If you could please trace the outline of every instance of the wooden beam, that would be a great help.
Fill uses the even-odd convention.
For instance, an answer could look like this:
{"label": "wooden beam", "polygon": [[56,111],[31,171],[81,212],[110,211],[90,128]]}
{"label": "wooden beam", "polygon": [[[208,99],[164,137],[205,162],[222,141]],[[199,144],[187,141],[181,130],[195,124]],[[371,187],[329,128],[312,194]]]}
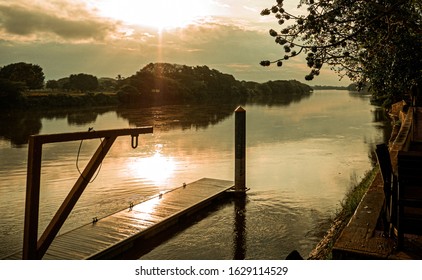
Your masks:
{"label": "wooden beam", "polygon": [[37,248],[38,230],[39,208],[40,186],[42,151],[42,144],[33,136],[29,136],[28,152],[27,175],[26,195],[25,208],[23,250],[22,259],[38,259]]}
{"label": "wooden beam", "polygon": [[128,128],[120,129],[107,130],[95,131],[95,130],[83,132],[76,132],[55,134],[51,134],[39,135],[33,136],[39,141],[44,144],[49,143],[53,143],[74,141],[83,140],[102,138],[116,136],[114,137],[128,135],[136,136],[140,134],[144,134],[153,133],[153,128],[150,126],[147,127]]}
{"label": "wooden beam", "polygon": [[106,137],[102,142],[78,179],[51,221],[38,242],[38,255],[40,259],[45,253],[69,215],[75,205],[92,178],[117,137],[116,135],[110,137]]}

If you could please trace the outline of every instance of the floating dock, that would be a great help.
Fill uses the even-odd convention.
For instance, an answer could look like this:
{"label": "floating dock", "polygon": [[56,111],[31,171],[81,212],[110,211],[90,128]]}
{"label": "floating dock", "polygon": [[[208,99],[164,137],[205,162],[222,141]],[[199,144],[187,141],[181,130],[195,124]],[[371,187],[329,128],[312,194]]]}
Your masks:
{"label": "floating dock", "polygon": [[[81,132],[41,135],[31,135],[28,140],[28,158],[23,245],[22,251],[12,255],[7,259],[103,259],[126,258],[130,255],[139,255],[139,251],[143,251],[152,244],[156,244],[160,237],[168,232],[174,232],[173,226],[177,228],[182,224],[192,222],[192,215],[230,192],[234,192],[238,197],[244,195],[247,190],[245,183],[246,127],[246,111],[239,106],[235,111],[235,182],[223,180],[205,178],[165,193],[161,193],[149,200],[136,205],[130,205],[128,209],[119,212],[101,219],[93,218],[92,224],[81,227],[62,235],[58,236],[59,231],[115,141],[118,136],[131,136],[131,146],[135,149],[138,145],[138,138],[140,134],[153,133],[153,127],[142,127],[96,131],[90,129],[86,132]],[[43,233],[38,237],[39,229],[40,189],[43,145],[47,144],[74,141],[81,141],[94,138],[101,139],[100,144]]]}
{"label": "floating dock", "polygon": [[[46,261],[55,259],[66,260],[95,259],[110,259],[119,258],[121,254],[145,243],[150,242],[157,235],[184,221],[202,209],[228,194],[234,185],[232,181],[204,178],[158,195],[126,209],[65,233],[56,237],[42,258]],[[8,259],[22,259],[22,251],[8,257]]]}

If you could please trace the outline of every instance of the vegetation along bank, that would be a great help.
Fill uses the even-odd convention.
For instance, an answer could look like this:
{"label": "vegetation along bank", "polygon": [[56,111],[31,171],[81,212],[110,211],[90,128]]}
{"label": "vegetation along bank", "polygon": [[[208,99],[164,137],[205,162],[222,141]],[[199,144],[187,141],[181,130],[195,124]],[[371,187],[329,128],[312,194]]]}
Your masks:
{"label": "vegetation along bank", "polygon": [[294,100],[309,95],[312,91],[312,87],[294,80],[287,81],[281,80],[261,83],[246,81],[238,81],[231,75],[223,73],[205,66],[191,66],[163,63],[150,63],[129,77],[124,78],[119,75],[115,78],[98,78],[92,75],[82,73],[56,80],[49,80],[44,84],[44,74],[40,66],[22,62],[0,67],[0,108],[50,108],[115,105],[149,105],[206,102],[245,102],[268,103],[278,102],[287,104]]}

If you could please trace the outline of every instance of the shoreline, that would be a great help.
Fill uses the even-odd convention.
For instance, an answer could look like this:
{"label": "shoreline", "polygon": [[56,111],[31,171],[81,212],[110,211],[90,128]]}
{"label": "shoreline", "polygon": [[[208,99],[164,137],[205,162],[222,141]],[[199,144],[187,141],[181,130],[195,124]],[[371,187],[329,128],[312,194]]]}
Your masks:
{"label": "shoreline", "polygon": [[[327,260],[332,259],[332,249],[336,241],[353,216],[356,209],[368,190],[374,182],[379,171],[378,163],[373,169],[368,171],[359,183],[348,192],[341,204],[342,206],[352,197],[359,198],[359,201],[347,213],[344,207],[340,208],[334,218],[329,229],[321,240],[309,254],[307,259],[312,260]],[[402,111],[404,104],[403,102],[397,102],[391,106],[391,108],[388,113],[392,121],[393,128],[389,140],[391,144],[399,133],[400,125],[401,121],[399,121],[400,117],[400,112]],[[358,194],[358,189],[366,189],[363,194]]]}
{"label": "shoreline", "polygon": [[306,260],[328,260],[332,259],[332,248],[337,239],[352,217],[355,211],[366,192],[370,187],[380,169],[376,166],[368,171],[359,183],[350,189],[341,202],[341,208],[338,209],[329,229],[321,240],[309,254]]}

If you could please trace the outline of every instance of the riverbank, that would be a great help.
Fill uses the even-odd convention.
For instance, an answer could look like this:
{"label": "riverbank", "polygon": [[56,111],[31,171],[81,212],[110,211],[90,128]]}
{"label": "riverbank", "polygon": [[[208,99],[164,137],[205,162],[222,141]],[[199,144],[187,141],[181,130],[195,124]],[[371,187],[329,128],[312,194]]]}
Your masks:
{"label": "riverbank", "polygon": [[352,187],[341,202],[336,214],[332,221],[331,226],[322,239],[306,258],[310,260],[327,260],[332,259],[332,249],[335,242],[353,215],[360,202],[372,183],[379,171],[379,167],[375,167],[371,170],[369,170],[358,184]]}
{"label": "riverbank", "polygon": [[[365,194],[351,218],[334,220],[333,226],[324,238],[310,255],[309,259],[421,259],[422,251],[420,232],[410,230],[404,233],[411,233],[407,235],[403,235],[400,241],[398,217],[395,223],[392,219],[393,232],[391,236],[388,235],[388,229],[385,228],[385,223],[380,218],[383,212],[385,197],[384,183],[380,172],[375,172],[376,176],[370,181],[369,189]],[[419,151],[417,145],[421,142],[420,131],[418,119],[412,120],[418,109],[408,110],[405,102],[399,102],[394,104],[389,112],[390,116],[394,123],[394,127],[390,136],[389,143],[389,149],[392,167],[397,175],[397,155],[399,151]],[[405,182],[407,172],[403,175],[401,182]],[[416,226],[418,222],[413,222],[411,226]],[[415,168],[412,172],[418,172]],[[414,166],[419,166],[415,162]],[[407,213],[405,211],[397,213]],[[391,198],[394,199],[394,193]]]}
{"label": "riverbank", "polygon": [[[332,248],[343,230],[349,222],[363,197],[373,183],[376,176],[379,171],[379,167],[377,166],[368,171],[359,184],[355,185],[346,195],[341,204],[331,224],[331,226],[325,235],[310,254],[309,253],[308,259],[319,260],[332,259]],[[400,126],[400,122],[398,122],[400,112],[403,106],[403,102],[399,102],[392,105],[389,111],[389,116],[392,121],[393,127],[389,141],[394,141],[398,133]]]}
{"label": "riverbank", "polygon": [[90,107],[113,106],[117,106],[119,103],[119,101],[116,94],[94,93],[86,93],[82,94],[72,93],[54,93],[46,94],[27,93],[25,96],[25,100],[22,105],[29,108],[47,108],[51,109],[58,108],[73,108]]}

